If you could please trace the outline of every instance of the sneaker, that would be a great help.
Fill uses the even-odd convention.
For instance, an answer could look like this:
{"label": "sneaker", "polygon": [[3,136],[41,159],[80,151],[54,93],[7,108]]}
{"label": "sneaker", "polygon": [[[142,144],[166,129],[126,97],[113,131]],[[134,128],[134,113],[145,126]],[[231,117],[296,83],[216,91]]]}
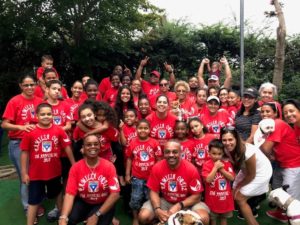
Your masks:
{"label": "sneaker", "polygon": [[50,211],[47,215],[47,220],[50,222],[54,222],[58,220],[60,215],[60,212],[59,211],[56,207]]}
{"label": "sneaker", "polygon": [[[237,216],[237,218],[241,220],[245,220],[244,216],[239,212]],[[256,218],[258,217],[258,213],[257,212],[252,215]]]}
{"label": "sneaker", "polygon": [[37,217],[42,217],[44,215],[45,211],[45,210],[40,204],[37,211]]}
{"label": "sneaker", "polygon": [[282,212],[282,210],[270,210],[266,212],[267,216],[268,216],[283,223],[287,223],[288,222],[288,218],[287,215]]}

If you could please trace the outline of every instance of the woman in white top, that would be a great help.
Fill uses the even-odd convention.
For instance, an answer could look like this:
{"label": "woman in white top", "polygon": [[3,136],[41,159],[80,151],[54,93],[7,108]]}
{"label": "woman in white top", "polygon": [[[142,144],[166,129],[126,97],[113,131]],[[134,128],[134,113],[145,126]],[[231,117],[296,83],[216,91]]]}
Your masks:
{"label": "woman in white top", "polygon": [[260,149],[251,144],[244,144],[242,141],[235,128],[232,127],[222,128],[221,135],[221,139],[225,147],[225,151],[228,156],[232,162],[236,171],[238,173],[235,180],[233,184],[233,192],[235,200],[239,206],[242,213],[248,224],[254,225],[258,225],[256,220],[247,201],[251,196],[257,196],[267,192],[269,183],[272,173],[272,168],[270,162],[266,156],[260,151]]}

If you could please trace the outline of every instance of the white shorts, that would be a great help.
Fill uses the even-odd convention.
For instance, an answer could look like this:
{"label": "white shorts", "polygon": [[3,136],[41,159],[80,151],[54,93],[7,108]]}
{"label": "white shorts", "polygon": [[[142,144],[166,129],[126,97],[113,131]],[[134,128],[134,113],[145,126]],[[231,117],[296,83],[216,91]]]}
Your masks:
{"label": "white shorts", "polygon": [[298,168],[286,168],[282,169],[283,185],[289,185],[289,187],[287,190],[288,193],[294,198],[298,200],[300,200],[300,167],[296,167]]}

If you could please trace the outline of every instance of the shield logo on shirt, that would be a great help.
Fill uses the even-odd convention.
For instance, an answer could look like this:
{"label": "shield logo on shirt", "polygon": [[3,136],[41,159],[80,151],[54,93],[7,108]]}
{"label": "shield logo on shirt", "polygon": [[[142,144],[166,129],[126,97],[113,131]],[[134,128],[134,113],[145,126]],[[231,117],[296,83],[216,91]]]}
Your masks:
{"label": "shield logo on shirt", "polygon": [[31,114],[31,118],[35,118],[35,111],[33,110],[29,113]]}
{"label": "shield logo on shirt", "polygon": [[219,190],[226,190],[227,182],[225,179],[221,179],[218,181],[219,185]]}
{"label": "shield logo on shirt", "polygon": [[149,159],[149,154],[145,151],[141,151],[140,154],[140,160],[143,161],[148,161]]}
{"label": "shield logo on shirt", "polygon": [[43,141],[42,144],[42,152],[47,152],[45,153],[50,152],[51,152],[52,148],[52,142],[50,141]]}
{"label": "shield logo on shirt", "polygon": [[166,138],[166,130],[159,130],[158,132],[159,138]]}
{"label": "shield logo on shirt", "polygon": [[177,192],[177,185],[176,181],[169,181],[168,186],[169,191],[172,192]]}
{"label": "shield logo on shirt", "polygon": [[212,128],[214,133],[219,133],[219,128],[221,128],[217,125],[213,125]]}
{"label": "shield logo on shirt", "polygon": [[88,184],[88,192],[97,192],[99,189],[99,182],[97,181],[89,181]]}
{"label": "shield logo on shirt", "polygon": [[205,158],[205,150],[198,150],[198,154],[199,158]]}
{"label": "shield logo on shirt", "polygon": [[54,116],[53,119],[54,124],[57,125],[61,125],[62,123],[61,117],[59,116]]}

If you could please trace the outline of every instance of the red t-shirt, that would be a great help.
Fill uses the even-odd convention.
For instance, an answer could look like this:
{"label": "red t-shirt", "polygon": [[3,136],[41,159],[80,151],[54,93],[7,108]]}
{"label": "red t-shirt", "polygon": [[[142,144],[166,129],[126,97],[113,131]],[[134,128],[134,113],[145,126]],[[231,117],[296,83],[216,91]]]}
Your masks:
{"label": "red t-shirt", "polygon": [[232,119],[229,115],[225,110],[221,109],[216,114],[212,116],[209,112],[208,110],[203,113],[200,118],[203,123],[208,130],[209,133],[216,134],[220,134],[221,130],[223,127],[232,126],[234,123]]}
{"label": "red t-shirt", "polygon": [[193,156],[195,164],[195,165],[200,171],[203,165],[210,157],[208,153],[208,146],[211,140],[219,137],[217,136],[219,135],[211,134],[205,134],[205,136],[199,139],[193,138]]}
{"label": "red t-shirt", "polygon": [[181,158],[186,160],[190,162],[192,161],[193,153],[194,141],[191,139],[187,139],[184,141],[179,142],[181,143]]}
{"label": "red t-shirt", "polygon": [[65,102],[69,104],[70,114],[70,120],[73,121],[77,121],[79,120],[78,111],[79,106],[84,102],[80,99],[79,101],[75,101],[74,99],[70,98],[68,99],[66,99]]}
{"label": "red t-shirt", "polygon": [[300,127],[299,127],[296,125],[294,125],[294,130],[296,135],[297,141],[300,145]]}
{"label": "red t-shirt", "polygon": [[201,108],[196,104],[194,105],[195,109],[195,114],[192,116],[195,116],[201,118],[202,114],[209,113],[208,110],[207,106],[205,103]]}
{"label": "red t-shirt", "polygon": [[[34,124],[37,122],[36,117],[35,111],[37,106],[41,103],[42,103],[42,99],[37,97],[33,97],[32,99],[27,99],[21,94],[20,94],[10,99],[6,106],[3,116],[3,119],[9,120],[12,123],[17,125],[21,125]],[[14,131],[10,130],[8,133],[9,138],[14,139],[20,139],[24,136],[24,131]]]}
{"label": "red t-shirt", "polygon": [[[37,85],[39,86],[36,86],[35,90],[34,95],[40,98],[44,99],[44,93],[45,95],[43,88],[42,90],[41,86]],[[61,94],[64,99],[68,99],[69,97],[67,91],[63,86],[61,89]]]}
{"label": "red t-shirt", "polygon": [[194,116],[196,112],[196,108],[195,103],[192,99],[187,98],[184,102],[179,104],[179,107],[181,111],[183,119],[187,119]]}
{"label": "red t-shirt", "polygon": [[61,175],[61,165],[60,158],[62,149],[72,144],[65,131],[59,126],[51,125],[51,127],[43,129],[37,126],[34,130],[28,133],[25,133],[24,137],[21,142],[20,147],[22,151],[29,151],[29,169],[28,173],[31,180],[49,180],[53,178]]}
{"label": "red t-shirt", "polygon": [[103,101],[107,102],[109,104],[113,107],[115,104],[117,97],[118,92],[118,88],[112,87],[114,88],[111,88],[107,90],[106,91],[103,98]]}
{"label": "red t-shirt", "polygon": [[159,90],[159,84],[151,84],[150,82],[143,80],[142,80],[141,84],[143,92],[147,95],[149,99],[153,96],[156,96],[158,94]]}
{"label": "red t-shirt", "polygon": [[112,83],[111,85],[110,77],[106,77],[102,79],[98,87],[98,89],[101,95],[104,96],[105,92],[109,89],[112,88]]}
{"label": "red t-shirt", "polygon": [[[213,181],[210,183],[205,182],[205,202],[211,211],[215,213],[225,213],[230,212],[234,210],[234,202],[231,187],[231,182],[224,177],[220,172],[217,172],[215,176]],[[206,178],[212,170],[214,166],[214,162],[210,159],[208,161],[204,163],[202,171],[202,175],[205,181]],[[228,161],[221,160],[224,165],[225,172],[226,171],[230,173],[234,176],[234,171],[231,163]]]}
{"label": "red t-shirt", "polygon": [[275,119],[275,131],[270,134],[266,139],[267,141],[271,141],[275,143],[274,147],[275,159],[277,160],[281,168],[291,168],[300,167],[300,144],[298,143],[296,135],[293,129],[286,123],[280,119]]}
{"label": "red t-shirt", "polygon": [[168,202],[173,203],[177,203],[186,199],[188,196],[201,193],[203,190],[203,186],[201,183],[200,176],[196,168],[189,162],[185,160],[181,160],[179,166],[175,170],[170,169],[165,159],[156,163],[153,167],[148,180],[147,183],[148,188],[158,193],[161,193],[163,198],[167,200]]}
{"label": "red t-shirt", "polygon": [[100,158],[99,163],[96,167],[92,169],[88,167],[84,159],[80,160],[71,167],[66,188],[66,193],[74,196],[78,195],[82,200],[90,204],[97,204],[105,202],[105,201],[111,193],[116,193],[120,192],[119,184],[114,165],[110,162],[104,159]]}
{"label": "red t-shirt", "polygon": [[[37,81],[38,80],[43,77],[43,75],[45,68],[41,66],[41,67],[38,68],[36,72],[37,77]],[[54,69],[56,73],[58,78],[59,78],[59,75],[57,71],[54,67],[52,67],[53,71]]]}
{"label": "red t-shirt", "polygon": [[235,106],[228,106],[227,111],[228,112],[230,117],[231,117],[232,120],[235,120],[236,115],[238,111],[240,108],[241,107]]}
{"label": "red t-shirt", "polygon": [[132,176],[136,177],[140,179],[147,180],[149,176],[151,170],[157,159],[162,157],[162,152],[158,142],[155,139],[151,138],[145,141],[142,141],[137,138],[134,138],[129,145],[126,155],[127,157],[132,159]]}
{"label": "red t-shirt", "polygon": [[128,147],[132,140],[134,140],[137,136],[136,127],[134,126],[129,126],[126,124],[124,124],[123,129],[122,127],[124,135],[127,143],[126,142],[126,147]]}
{"label": "red t-shirt", "polygon": [[169,112],[168,113],[166,118],[162,119],[158,118],[155,111],[148,116],[145,118],[150,122],[151,128],[150,126],[151,133],[150,131],[150,136],[154,138],[159,141],[160,145],[162,149],[164,148],[164,144],[170,139],[173,138],[176,120],[177,119],[176,116],[175,116]]}
{"label": "red t-shirt", "polygon": [[[56,105],[52,105],[53,123],[54,124],[62,127],[66,125],[66,123],[71,121],[70,110],[70,106],[67,102],[63,101],[58,101],[58,104]],[[45,101],[48,103],[50,102]]]}

